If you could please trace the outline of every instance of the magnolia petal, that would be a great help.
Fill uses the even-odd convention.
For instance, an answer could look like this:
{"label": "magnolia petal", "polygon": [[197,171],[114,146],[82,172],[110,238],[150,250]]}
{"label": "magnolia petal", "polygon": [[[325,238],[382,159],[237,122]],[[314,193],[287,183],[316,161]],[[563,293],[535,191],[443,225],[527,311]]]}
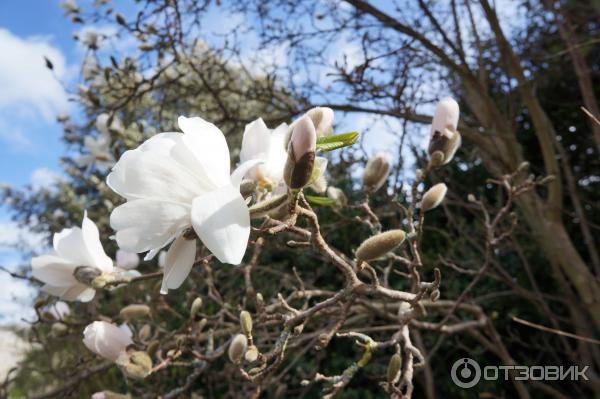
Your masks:
{"label": "magnolia petal", "polygon": [[150,151],[144,151],[137,149],[125,152],[106,179],[107,183],[112,190],[129,200],[142,198],[146,199],[165,200],[189,204],[193,198],[202,193],[213,188],[212,184],[207,180],[202,178],[177,162],[171,157]]}
{"label": "magnolia petal", "polygon": [[188,240],[181,235],[172,244],[167,253],[165,261],[165,269],[160,294],[166,294],[169,289],[176,289],[180,287],[189,274],[194,263],[196,254],[196,240],[194,239]]}
{"label": "magnolia petal", "polygon": [[73,275],[74,271],[78,265],[55,255],[41,255],[43,256],[33,257],[31,261],[33,277],[47,284],[59,287],[69,287],[77,282]]}
{"label": "magnolia petal", "polygon": [[190,206],[182,204],[145,199],[137,199],[121,205],[113,210],[110,216],[110,226],[117,231],[116,239],[120,248],[130,252],[142,252],[163,247],[178,233],[191,224],[190,219]]}
{"label": "magnolia petal", "polygon": [[192,204],[192,226],[206,247],[222,262],[236,265],[240,263],[245,253],[250,232],[250,218],[248,209],[238,189],[231,185],[229,185],[195,198]]}
{"label": "magnolia petal", "polygon": [[288,130],[288,124],[283,123],[271,132],[271,136],[268,155],[267,159],[267,163],[264,168],[267,170],[268,177],[275,183],[282,181],[283,177],[283,171],[287,158],[287,151],[284,140]]}
{"label": "magnolia petal", "polygon": [[78,227],[74,227],[72,228],[65,229],[53,235],[53,246],[59,257],[76,264],[89,266],[89,257],[87,252],[82,230]]}
{"label": "magnolia petal", "polygon": [[225,137],[219,128],[199,117],[187,118],[181,115],[178,120],[179,127],[185,134],[183,140],[201,165],[206,174],[216,187],[222,187],[229,184],[230,168],[230,162],[229,151]]}
{"label": "magnolia petal", "polygon": [[95,290],[81,283],[77,283],[73,285],[68,287],[58,287],[47,284],[42,287],[41,290],[50,294],[61,298],[62,300],[71,301],[89,302],[94,298],[95,294]]}
{"label": "magnolia petal", "polygon": [[84,214],[84,218],[82,224],[82,233],[89,260],[88,266],[93,266],[105,272],[110,272],[113,268],[113,263],[111,258],[106,255],[99,238],[99,231],[95,223],[87,217],[87,210]]}
{"label": "magnolia petal", "polygon": [[246,161],[239,165],[234,171],[231,176],[231,184],[239,189],[239,187],[243,178],[248,172],[251,169],[260,164],[264,163],[264,161],[260,159],[252,159],[247,161]]}
{"label": "magnolia petal", "polygon": [[261,117],[245,126],[240,154],[240,162],[244,163],[245,162],[252,159],[267,159],[267,154],[270,144],[271,133]]}

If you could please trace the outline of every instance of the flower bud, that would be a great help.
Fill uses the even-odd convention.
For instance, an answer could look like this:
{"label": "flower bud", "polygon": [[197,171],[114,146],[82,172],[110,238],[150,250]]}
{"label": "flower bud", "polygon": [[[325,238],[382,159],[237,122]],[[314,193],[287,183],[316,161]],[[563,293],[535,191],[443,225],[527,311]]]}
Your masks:
{"label": "flower bud", "polygon": [[290,141],[288,145],[288,157],[284,169],[284,179],[287,185],[292,189],[302,189],[310,180],[315,162],[316,140],[316,132],[310,117],[304,116],[297,123],[292,132]]}
{"label": "flower bud", "polygon": [[141,341],[146,341],[151,335],[151,326],[148,324],[144,324],[146,325],[143,325],[138,334],[139,337]]}
{"label": "flower bud", "polygon": [[[440,166],[449,163],[459,147],[461,143],[461,137],[457,130],[459,115],[459,107],[457,102],[449,97],[445,97],[438,104],[433,118],[432,123],[428,152],[432,157],[432,166]],[[440,164],[437,157],[434,163],[433,155],[436,151],[440,151],[443,155],[443,159]]]}
{"label": "flower bud", "polygon": [[406,235],[404,231],[398,229],[394,229],[371,237],[363,242],[356,251],[356,257],[359,262],[364,261],[368,261],[379,258],[398,247],[405,239]]}
{"label": "flower bud", "polygon": [[196,297],[192,303],[190,311],[190,318],[194,321],[196,317],[200,311],[203,304],[203,301],[201,297]]}
{"label": "flower bud", "polygon": [[438,183],[429,189],[423,196],[421,203],[421,210],[424,212],[436,208],[443,200],[446,194],[447,190],[447,186],[443,183]]}
{"label": "flower bud", "polygon": [[129,352],[124,352],[120,354],[116,362],[117,364],[129,378],[141,380],[148,376],[152,369],[152,361],[150,357],[146,352],[140,351],[131,351]]}
{"label": "flower bud", "polygon": [[348,202],[348,200],[344,192],[340,189],[336,187],[330,186],[327,190],[327,196],[331,199],[335,201],[335,203],[334,207],[340,209],[338,208],[342,208],[346,206]]}
{"label": "flower bud", "polygon": [[305,114],[311,119],[316,130],[317,137],[330,136],[333,132],[333,128],[334,112],[331,108],[325,107],[314,107]]}
{"label": "flower bud", "polygon": [[437,288],[430,293],[430,298],[431,302],[436,302],[440,297],[440,292]]}
{"label": "flower bud", "polygon": [[397,376],[400,371],[402,363],[402,359],[400,353],[396,352],[391,358],[388,366],[387,373],[387,380],[389,384],[393,383]]}
{"label": "flower bud", "polygon": [[160,345],[160,341],[158,340],[154,340],[149,343],[147,347],[147,352],[150,357],[154,356],[158,349]]}
{"label": "flower bud", "polygon": [[116,361],[120,354],[125,351],[127,347],[133,343],[131,336],[131,332],[126,326],[122,328],[110,323],[103,321],[95,321],[87,326],[84,330],[84,335],[83,342],[88,349],[100,356],[112,361]]}
{"label": "flower bud", "polygon": [[120,310],[120,315],[124,320],[129,320],[146,316],[151,312],[149,306],[141,304],[133,304],[125,307]]}
{"label": "flower bud", "polygon": [[245,360],[250,363],[256,361],[258,357],[259,352],[256,346],[253,345],[249,347],[248,348],[245,354]]}
{"label": "flower bud", "polygon": [[90,286],[93,280],[101,274],[100,270],[96,268],[87,266],[79,266],[74,270],[73,274],[76,280],[81,283]]}
{"label": "flower bud", "polygon": [[68,326],[63,323],[59,322],[56,322],[52,324],[51,329],[52,333],[56,336],[61,336],[65,334],[68,330]]}
{"label": "flower bud", "polygon": [[104,391],[94,393],[91,397],[91,399],[131,399],[131,396],[128,394],[122,394],[106,390]]}
{"label": "flower bud", "polygon": [[240,323],[242,330],[246,336],[251,336],[252,332],[253,322],[252,318],[249,312],[243,310],[240,314]]}
{"label": "flower bud", "polygon": [[235,364],[239,364],[242,357],[245,353],[247,349],[247,337],[243,334],[237,334],[232,340],[229,347],[228,352],[229,359]]}
{"label": "flower bud", "polygon": [[381,153],[368,160],[363,175],[363,185],[366,192],[375,192],[385,183],[390,171],[390,165],[385,154]]}

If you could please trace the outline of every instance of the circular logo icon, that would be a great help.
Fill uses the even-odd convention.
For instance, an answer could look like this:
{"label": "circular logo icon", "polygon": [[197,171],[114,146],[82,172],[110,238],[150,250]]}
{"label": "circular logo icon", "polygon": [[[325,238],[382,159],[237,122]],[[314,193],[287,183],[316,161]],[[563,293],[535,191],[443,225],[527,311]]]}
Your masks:
{"label": "circular logo icon", "polygon": [[468,358],[461,358],[454,363],[451,370],[451,377],[453,382],[458,386],[462,388],[471,388],[475,386],[479,381],[481,377],[481,370],[479,364],[475,360]]}

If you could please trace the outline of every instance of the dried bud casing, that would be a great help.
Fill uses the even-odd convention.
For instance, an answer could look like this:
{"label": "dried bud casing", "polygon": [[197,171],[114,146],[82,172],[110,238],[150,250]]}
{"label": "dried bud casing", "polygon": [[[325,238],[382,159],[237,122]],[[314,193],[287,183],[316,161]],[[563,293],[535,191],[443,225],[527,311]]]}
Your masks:
{"label": "dried bud casing", "polygon": [[118,358],[116,362],[117,364],[124,372],[130,378],[139,380],[143,379],[149,375],[152,369],[152,361],[150,357],[146,352],[140,351],[130,351],[128,352],[123,352]]}
{"label": "dried bud casing", "polygon": [[390,171],[390,165],[385,154],[381,153],[368,160],[363,175],[363,185],[366,192],[375,192],[385,183]]}
{"label": "dried bud casing", "polygon": [[438,183],[429,189],[423,196],[421,203],[421,210],[424,212],[436,208],[443,200],[446,194],[447,190],[447,186],[443,183]]}
{"label": "dried bud casing", "polygon": [[316,142],[316,133],[314,125],[309,117],[305,116],[295,124],[288,147],[288,157],[284,169],[284,179],[287,185],[292,189],[300,189],[309,183],[313,170],[315,160]]}
{"label": "dried bud casing", "polygon": [[200,311],[201,307],[202,307],[203,301],[201,297],[196,297],[192,303],[190,310],[190,317],[193,321],[194,320]]}
{"label": "dried bud casing", "polygon": [[247,336],[251,336],[252,332],[253,322],[252,318],[249,312],[243,310],[240,314],[240,323],[243,333]]}
{"label": "dried bud casing", "polygon": [[400,371],[402,363],[402,359],[400,353],[395,353],[391,358],[388,366],[387,373],[387,380],[389,384],[393,383],[397,376]]}
{"label": "dried bud casing", "polygon": [[229,347],[228,352],[229,359],[235,364],[239,364],[243,355],[244,355],[247,349],[247,337],[243,334],[237,334],[232,340]]}
{"label": "dried bud casing", "polygon": [[[450,162],[461,143],[461,137],[457,130],[459,115],[459,107],[457,102],[449,97],[445,97],[438,104],[432,122],[428,152],[432,157],[431,162],[432,166],[440,166]],[[443,155],[441,163],[437,154],[434,160],[434,155],[439,150]]]}
{"label": "dried bud casing", "polygon": [[399,229],[395,229],[371,237],[363,242],[356,251],[356,256],[359,261],[368,261],[379,258],[398,247],[404,241],[406,236],[405,232]]}
{"label": "dried bud casing", "polygon": [[149,306],[141,304],[133,304],[125,307],[120,310],[120,316],[124,319],[128,320],[143,317],[149,314],[150,310]]}
{"label": "dried bud casing", "polygon": [[92,286],[92,281],[101,274],[100,270],[96,268],[87,266],[79,266],[74,270],[73,275],[77,281],[88,286]]}

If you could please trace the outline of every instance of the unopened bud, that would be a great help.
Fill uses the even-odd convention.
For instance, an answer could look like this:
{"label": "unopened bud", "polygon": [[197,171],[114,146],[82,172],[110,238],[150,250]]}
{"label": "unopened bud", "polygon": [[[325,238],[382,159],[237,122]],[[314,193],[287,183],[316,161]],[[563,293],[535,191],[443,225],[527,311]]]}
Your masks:
{"label": "unopened bud", "polygon": [[391,358],[388,366],[387,373],[387,379],[388,383],[393,383],[397,376],[400,371],[402,363],[402,359],[400,353],[396,352]]}
{"label": "unopened bud", "polygon": [[193,321],[194,320],[200,311],[203,303],[203,301],[201,297],[196,297],[192,303],[190,311],[190,317]]}
{"label": "unopened bud", "polygon": [[437,132],[450,138],[451,133],[457,130],[457,128],[459,117],[459,106],[457,102],[450,97],[445,97],[440,100],[437,105],[432,122],[431,131],[431,137],[433,137]]}
{"label": "unopened bud", "polygon": [[228,352],[229,359],[235,364],[239,364],[242,357],[245,353],[247,349],[247,337],[243,334],[237,334],[232,340],[229,347]]}
{"label": "unopened bud", "polygon": [[156,340],[154,340],[149,343],[147,347],[147,352],[150,357],[154,356],[156,353],[160,345],[160,341]]}
{"label": "unopened bud", "polygon": [[126,25],[126,21],[123,15],[121,14],[116,14],[115,18],[117,23],[121,25]]}
{"label": "unopened bud", "polygon": [[257,304],[262,305],[264,305],[264,299],[262,294],[257,292],[256,297]]}
{"label": "unopened bud", "polygon": [[430,165],[433,167],[437,167],[443,165],[444,161],[444,154],[441,150],[437,150],[432,153],[430,157]]}
{"label": "unopened bud", "polygon": [[330,186],[327,190],[327,196],[331,199],[335,201],[335,203],[334,207],[338,208],[342,208],[346,206],[348,202],[348,200],[344,192],[340,189],[336,187]]}
{"label": "unopened bud", "polygon": [[312,121],[316,131],[317,137],[330,136],[333,132],[333,128],[334,112],[331,108],[323,107],[315,107],[308,111],[306,114]]}
{"label": "unopened bud", "polygon": [[150,357],[146,352],[140,351],[130,351],[121,353],[117,359],[116,363],[128,377],[139,380],[143,379],[149,375],[152,369],[152,361]]}
{"label": "unopened bud", "polygon": [[131,399],[131,396],[128,394],[122,394],[106,390],[104,391],[94,393],[91,397],[91,399]]}
{"label": "unopened bud", "polygon": [[476,199],[475,195],[472,194],[468,194],[467,199],[470,202],[475,202],[476,200]]}
{"label": "unopened bud", "polygon": [[141,341],[145,341],[150,337],[151,333],[151,327],[149,324],[145,324],[140,330],[138,335]]}
{"label": "unopened bud", "polygon": [[147,316],[150,312],[149,306],[141,304],[132,304],[122,308],[120,312],[120,316],[124,319],[128,320],[142,317]]}
{"label": "unopened bud", "polygon": [[539,181],[539,184],[547,184],[552,182],[556,180],[556,177],[553,175],[548,175]]}
{"label": "unopened bud", "polygon": [[284,169],[284,179],[287,185],[292,189],[302,189],[310,180],[315,162],[316,140],[316,133],[315,128],[311,120],[308,116],[304,116],[298,121],[293,129],[288,147],[288,157]]}
{"label": "unopened bud", "polygon": [[240,323],[242,330],[246,336],[250,336],[252,333],[253,322],[250,313],[246,311],[242,311],[240,314]]}
{"label": "unopened bud", "polygon": [[363,175],[363,185],[366,192],[375,192],[385,183],[390,171],[390,165],[385,154],[381,153],[368,160]]}
{"label": "unopened bud", "polygon": [[288,198],[287,194],[280,195],[274,196],[266,200],[261,201],[253,205],[249,209],[251,219],[252,218],[259,218],[267,216],[271,212],[275,211],[282,206],[287,203]]}
{"label": "unopened bud", "polygon": [[245,360],[250,363],[256,361],[258,357],[259,352],[256,346],[253,345],[249,347],[248,348],[245,354]]}
{"label": "unopened bud", "polygon": [[63,323],[59,322],[56,322],[52,324],[51,329],[52,333],[56,336],[61,336],[65,334],[68,330],[68,326]]}
{"label": "unopened bud", "polygon": [[100,276],[101,272],[99,269],[93,267],[83,266],[78,266],[74,271],[74,276],[77,281],[88,286],[92,285],[92,282],[96,277]]}
{"label": "unopened bud", "polygon": [[437,289],[436,289],[432,291],[430,295],[430,299],[432,302],[436,302],[440,297],[440,291]]}
{"label": "unopened bud", "polygon": [[406,235],[404,231],[397,229],[375,235],[364,241],[359,247],[356,252],[356,256],[359,261],[368,261],[379,258],[398,247],[405,239]]}
{"label": "unopened bud", "polygon": [[525,161],[526,162],[522,162],[517,169],[518,172],[520,172],[528,170],[530,166],[530,163]]}
{"label": "unopened bud", "polygon": [[421,208],[423,212],[436,208],[443,200],[446,194],[447,190],[447,186],[443,183],[438,183],[429,189],[423,196],[421,203]]}

